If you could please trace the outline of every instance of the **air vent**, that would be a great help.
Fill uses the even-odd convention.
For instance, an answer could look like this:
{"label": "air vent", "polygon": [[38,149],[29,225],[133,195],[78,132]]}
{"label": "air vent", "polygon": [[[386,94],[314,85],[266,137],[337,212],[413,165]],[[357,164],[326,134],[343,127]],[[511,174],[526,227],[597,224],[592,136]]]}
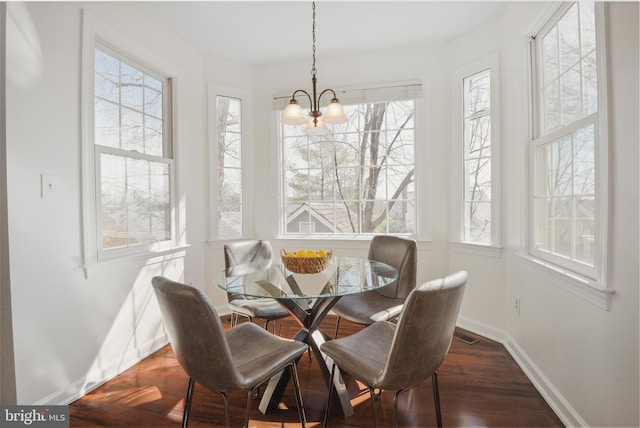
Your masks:
{"label": "air vent", "polygon": [[475,338],[459,333],[455,333],[454,336],[457,339],[469,345],[472,345],[480,341],[478,340],[480,339]]}

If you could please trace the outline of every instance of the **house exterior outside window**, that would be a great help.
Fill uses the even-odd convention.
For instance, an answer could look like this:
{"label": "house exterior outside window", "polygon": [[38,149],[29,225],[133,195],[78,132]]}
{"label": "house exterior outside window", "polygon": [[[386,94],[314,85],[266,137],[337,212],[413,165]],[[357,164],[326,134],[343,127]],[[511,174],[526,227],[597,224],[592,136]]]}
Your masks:
{"label": "house exterior outside window", "polygon": [[607,196],[606,79],[604,61],[604,5],[592,2],[581,2],[563,4],[532,39],[533,137],[530,143],[530,217],[529,252],[533,256],[581,278],[586,282],[603,282],[606,262],[606,218]]}

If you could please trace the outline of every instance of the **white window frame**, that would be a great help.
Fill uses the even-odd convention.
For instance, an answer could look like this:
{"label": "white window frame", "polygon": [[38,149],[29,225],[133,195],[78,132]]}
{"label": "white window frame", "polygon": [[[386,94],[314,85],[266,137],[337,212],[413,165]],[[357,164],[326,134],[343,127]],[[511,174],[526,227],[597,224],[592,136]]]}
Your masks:
{"label": "white window frame", "polygon": [[[452,176],[451,180],[453,197],[451,202],[452,222],[450,239],[455,251],[495,257],[500,257],[502,248],[501,237],[501,173],[500,102],[500,77],[499,54],[493,54],[473,63],[457,69],[453,73],[452,85],[453,103],[453,123]],[[491,243],[487,245],[479,243],[464,241],[464,161],[465,143],[464,128],[465,124],[464,109],[464,79],[489,69],[491,91],[490,95],[491,137]]]}
{"label": "white window frame", "polygon": [[209,184],[210,188],[209,201],[209,239],[210,245],[227,239],[218,237],[218,221],[217,212],[219,196],[218,191],[218,175],[216,167],[218,163],[217,100],[218,96],[240,99],[241,105],[241,148],[242,228],[242,236],[232,239],[239,239],[252,237],[253,233],[251,213],[253,212],[253,203],[250,194],[252,186],[250,173],[252,162],[251,156],[247,156],[251,145],[251,123],[252,99],[250,91],[242,89],[213,84],[208,84],[208,120],[209,162]]}
{"label": "white window frame", "polygon": [[[603,308],[608,310],[609,298],[613,290],[607,286],[607,235],[608,213],[608,130],[607,122],[608,114],[607,104],[606,41],[605,15],[607,6],[601,2],[595,2],[595,11],[598,95],[598,111],[541,136],[542,110],[538,80],[541,75],[539,54],[535,44],[536,36],[544,33],[555,24],[574,3],[565,3],[548,11],[544,18],[530,34],[528,42],[529,50],[530,118],[528,160],[527,235],[526,252],[529,259],[539,268],[545,271],[543,274],[551,277],[586,299]],[[594,205],[596,238],[593,267],[535,248],[535,205],[536,149],[591,124],[595,127],[595,142],[594,148],[595,166],[595,207]]]}
{"label": "white window frame", "polygon": [[[87,274],[86,268],[94,263],[118,258],[158,254],[178,249],[178,216],[176,191],[177,187],[177,150],[174,119],[176,107],[175,99],[176,83],[172,67],[151,53],[144,47],[83,10],[82,21],[82,62],[81,85],[82,102],[81,111],[82,146],[82,181],[83,259],[82,266]],[[111,150],[105,147],[97,148],[94,139],[94,84],[95,48],[102,48],[113,53],[117,53],[119,58],[133,65],[139,65],[163,76],[168,80],[168,92],[163,93],[165,108],[169,110],[163,125],[163,132],[168,133],[171,154],[170,158],[161,158],[169,167],[169,174],[171,222],[171,238],[167,240],[127,247],[104,249],[101,242],[101,225],[98,220],[101,210],[101,199],[99,195],[100,166],[97,157],[101,153],[107,153]],[[157,161],[159,158],[139,153],[132,157]]]}
{"label": "white window frame", "polygon": [[[421,80],[398,82],[362,87],[356,87],[336,89],[337,96],[344,105],[371,103],[399,100],[414,100],[414,170],[415,204],[415,233],[394,233],[393,235],[410,237],[420,241],[428,241],[428,215],[425,202],[427,198],[425,187],[423,183],[424,172],[418,166],[424,164],[425,152],[422,142],[423,129],[421,115],[423,111],[425,86]],[[282,125],[280,121],[281,113],[290,99],[292,91],[274,96],[273,102],[276,144],[278,148],[278,175],[279,197],[277,223],[280,239],[308,239],[365,240],[369,240],[373,233],[335,234],[328,233],[300,234],[286,232],[285,217],[283,212],[285,196],[284,163],[282,136]],[[302,101],[304,109],[308,108],[308,102]]]}

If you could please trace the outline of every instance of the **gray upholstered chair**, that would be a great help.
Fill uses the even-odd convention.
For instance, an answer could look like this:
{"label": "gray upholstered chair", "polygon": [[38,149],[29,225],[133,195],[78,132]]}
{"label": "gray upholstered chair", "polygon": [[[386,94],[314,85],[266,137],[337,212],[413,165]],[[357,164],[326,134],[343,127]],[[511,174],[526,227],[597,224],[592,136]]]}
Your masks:
{"label": "gray upholstered chair", "polygon": [[[437,376],[437,371],[448,352],[452,339],[468,275],[464,270],[443,278],[429,282],[414,289],[406,299],[403,310],[396,324],[386,321],[379,321],[352,335],[344,338],[328,341],[321,345],[321,350],[333,360],[332,373],[332,382],[336,365],[344,372],[348,373],[368,386],[371,398],[375,426],[377,426],[374,389],[397,391],[394,398],[393,423],[397,427],[397,405],[399,394],[415,387],[431,376],[433,387],[437,423],[440,428],[442,424]],[[325,414],[324,426],[328,424],[331,396],[330,391]]]}
{"label": "gray upholstered chair", "polygon": [[[271,265],[273,257],[273,250],[271,245],[268,241],[258,240],[242,240],[227,243],[224,247],[225,265],[228,276],[243,275],[256,269],[266,269]],[[231,327],[237,325],[239,315],[246,317],[251,321],[255,318],[265,319],[265,329],[267,329],[270,321],[280,320],[290,315],[279,303],[272,299],[263,298],[255,299],[249,299],[243,296],[227,293],[228,305],[232,313]]]}
{"label": "gray upholstered chair", "polygon": [[228,401],[227,392],[249,389],[249,393],[243,426],[248,426],[250,407],[250,397],[255,387],[285,369],[289,369],[293,379],[299,416],[302,425],[307,426],[299,386],[295,362],[307,349],[306,344],[276,336],[252,323],[245,323],[225,331],[217,313],[207,297],[199,289],[158,276],[153,278],[152,282],[172,348],[180,364],[189,377],[184,409],[182,427],[186,427],[196,382],[219,394],[223,397],[225,409],[225,425],[229,427]]}
{"label": "gray upholstered chair", "polygon": [[392,284],[383,288],[361,294],[342,297],[332,309],[337,315],[334,338],[337,338],[339,323],[341,317],[358,324],[369,325],[376,321],[391,320],[397,318],[401,311],[405,299],[416,286],[417,252],[416,244],[414,240],[394,236],[378,235],[372,238],[369,248],[368,257],[369,259],[385,263],[397,269],[399,274],[397,280]]}

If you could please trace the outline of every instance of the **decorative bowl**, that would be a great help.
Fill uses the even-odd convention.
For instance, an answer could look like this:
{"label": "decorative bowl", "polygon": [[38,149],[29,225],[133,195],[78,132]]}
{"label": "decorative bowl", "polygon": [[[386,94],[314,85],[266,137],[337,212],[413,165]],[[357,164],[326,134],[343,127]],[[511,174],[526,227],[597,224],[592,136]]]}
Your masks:
{"label": "decorative bowl", "polygon": [[281,248],[281,258],[285,267],[291,272],[301,274],[311,274],[318,273],[324,270],[327,266],[332,257],[332,250],[328,250],[325,255],[318,255],[316,252],[314,256],[308,255],[300,256],[295,253],[288,252]]}

